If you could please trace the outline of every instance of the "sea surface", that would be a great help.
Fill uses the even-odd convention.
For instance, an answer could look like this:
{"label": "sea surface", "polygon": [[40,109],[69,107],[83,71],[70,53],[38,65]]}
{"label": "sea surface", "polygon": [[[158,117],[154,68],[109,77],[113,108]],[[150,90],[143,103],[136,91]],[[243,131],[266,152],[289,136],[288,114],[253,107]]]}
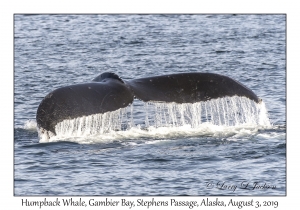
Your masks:
{"label": "sea surface", "polygon": [[[117,196],[121,195],[154,196],[166,196],[189,195],[198,196],[221,195],[286,195],[286,16],[278,14],[274,15],[157,15],[98,15],[94,14],[76,15],[27,15],[15,14],[14,19],[14,196],[65,196],[88,195]],[[111,114],[110,121],[99,130],[89,127],[68,129],[77,120],[65,122],[69,126],[61,125],[57,126],[59,136],[45,140],[39,136],[35,119],[38,106],[44,97],[50,92],[59,87],[88,82],[103,72],[114,72],[124,80],[177,73],[198,72],[216,73],[228,76],[240,82],[255,92],[264,102],[258,105],[242,97],[221,98],[207,102],[191,104],[144,103],[136,99],[128,107]],[[81,120],[86,122],[92,120],[87,117]]]}

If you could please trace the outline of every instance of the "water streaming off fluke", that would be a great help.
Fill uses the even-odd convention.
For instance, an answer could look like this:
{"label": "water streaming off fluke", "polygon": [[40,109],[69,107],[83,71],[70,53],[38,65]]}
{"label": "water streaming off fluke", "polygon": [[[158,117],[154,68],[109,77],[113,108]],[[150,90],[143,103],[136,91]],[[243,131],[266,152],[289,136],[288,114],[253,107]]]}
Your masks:
{"label": "water streaming off fluke", "polygon": [[144,106],[135,107],[133,103],[128,107],[119,109],[115,111],[102,114],[91,115],[69,120],[64,120],[56,125],[55,130],[58,137],[62,137],[85,136],[106,134],[112,132],[129,130],[131,128],[146,130],[153,127],[158,128],[162,127],[171,128],[186,126],[196,129],[205,124],[210,124],[216,126],[253,126],[268,127],[271,125],[269,120],[267,111],[264,102],[258,104],[248,98],[235,96],[233,97],[226,97],[203,102],[179,104],[175,103],[143,102]]}

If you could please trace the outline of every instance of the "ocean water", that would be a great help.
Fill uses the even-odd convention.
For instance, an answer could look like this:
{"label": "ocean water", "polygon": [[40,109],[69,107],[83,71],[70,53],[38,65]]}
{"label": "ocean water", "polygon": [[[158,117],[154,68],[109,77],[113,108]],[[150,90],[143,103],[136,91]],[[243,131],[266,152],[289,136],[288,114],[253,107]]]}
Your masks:
{"label": "ocean water", "polygon": [[[19,196],[44,195],[64,195],[68,196],[83,195],[138,195],[165,196],[188,195],[198,196],[221,195],[286,195],[286,15],[280,15],[90,15],[27,15],[15,14],[14,19],[14,195]],[[207,72],[221,74],[231,77],[245,85],[252,90],[264,101],[260,106],[243,97],[224,98],[192,104],[158,103],[146,103],[136,100],[126,108],[104,115],[91,116],[62,122],[56,127],[58,136],[46,140],[38,135],[35,118],[38,105],[48,93],[59,87],[88,82],[103,72],[114,72],[125,80],[168,74],[188,72]]]}

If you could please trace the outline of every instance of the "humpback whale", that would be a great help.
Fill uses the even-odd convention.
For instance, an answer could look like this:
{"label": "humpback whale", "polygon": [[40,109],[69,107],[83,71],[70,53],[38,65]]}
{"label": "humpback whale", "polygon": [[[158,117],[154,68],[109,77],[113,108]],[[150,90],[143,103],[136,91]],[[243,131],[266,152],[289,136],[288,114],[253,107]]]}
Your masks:
{"label": "humpback whale", "polygon": [[74,119],[74,118],[113,111],[126,107],[133,102],[134,98],[147,102],[164,102],[187,103],[192,103],[214,99],[229,96],[243,96],[258,103],[262,100],[256,96],[254,92],[239,82],[229,77],[213,73],[183,73],[166,75],[143,78],[126,81],[121,79],[118,75],[108,72],[98,76],[88,83],[72,85],[59,88],[49,93],[41,102],[37,110],[36,119],[38,128],[41,133],[50,132],[55,135],[55,126],[60,122],[66,119]]}

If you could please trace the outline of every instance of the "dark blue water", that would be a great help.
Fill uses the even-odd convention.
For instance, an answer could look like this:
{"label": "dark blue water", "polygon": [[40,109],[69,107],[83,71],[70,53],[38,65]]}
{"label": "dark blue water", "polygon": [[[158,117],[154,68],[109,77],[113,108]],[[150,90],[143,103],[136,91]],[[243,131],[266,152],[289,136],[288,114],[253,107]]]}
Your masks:
{"label": "dark blue water", "polygon": [[[14,146],[14,195],[254,195],[286,195],[286,15],[14,15]],[[44,142],[40,141],[36,128],[35,117],[38,105],[46,94],[59,87],[74,84],[88,82],[100,74],[108,71],[116,73],[124,80],[166,74],[186,72],[208,72],[226,75],[239,81],[251,89],[263,100],[268,113],[270,124],[228,126],[204,125],[194,129],[183,126],[177,128],[155,127],[144,129],[138,126],[145,120],[145,104],[136,100],[128,109],[134,112],[135,118],[131,129],[107,134],[57,137],[54,141]],[[256,182],[260,186],[271,186],[252,189]],[[235,190],[227,186],[238,186]]]}

